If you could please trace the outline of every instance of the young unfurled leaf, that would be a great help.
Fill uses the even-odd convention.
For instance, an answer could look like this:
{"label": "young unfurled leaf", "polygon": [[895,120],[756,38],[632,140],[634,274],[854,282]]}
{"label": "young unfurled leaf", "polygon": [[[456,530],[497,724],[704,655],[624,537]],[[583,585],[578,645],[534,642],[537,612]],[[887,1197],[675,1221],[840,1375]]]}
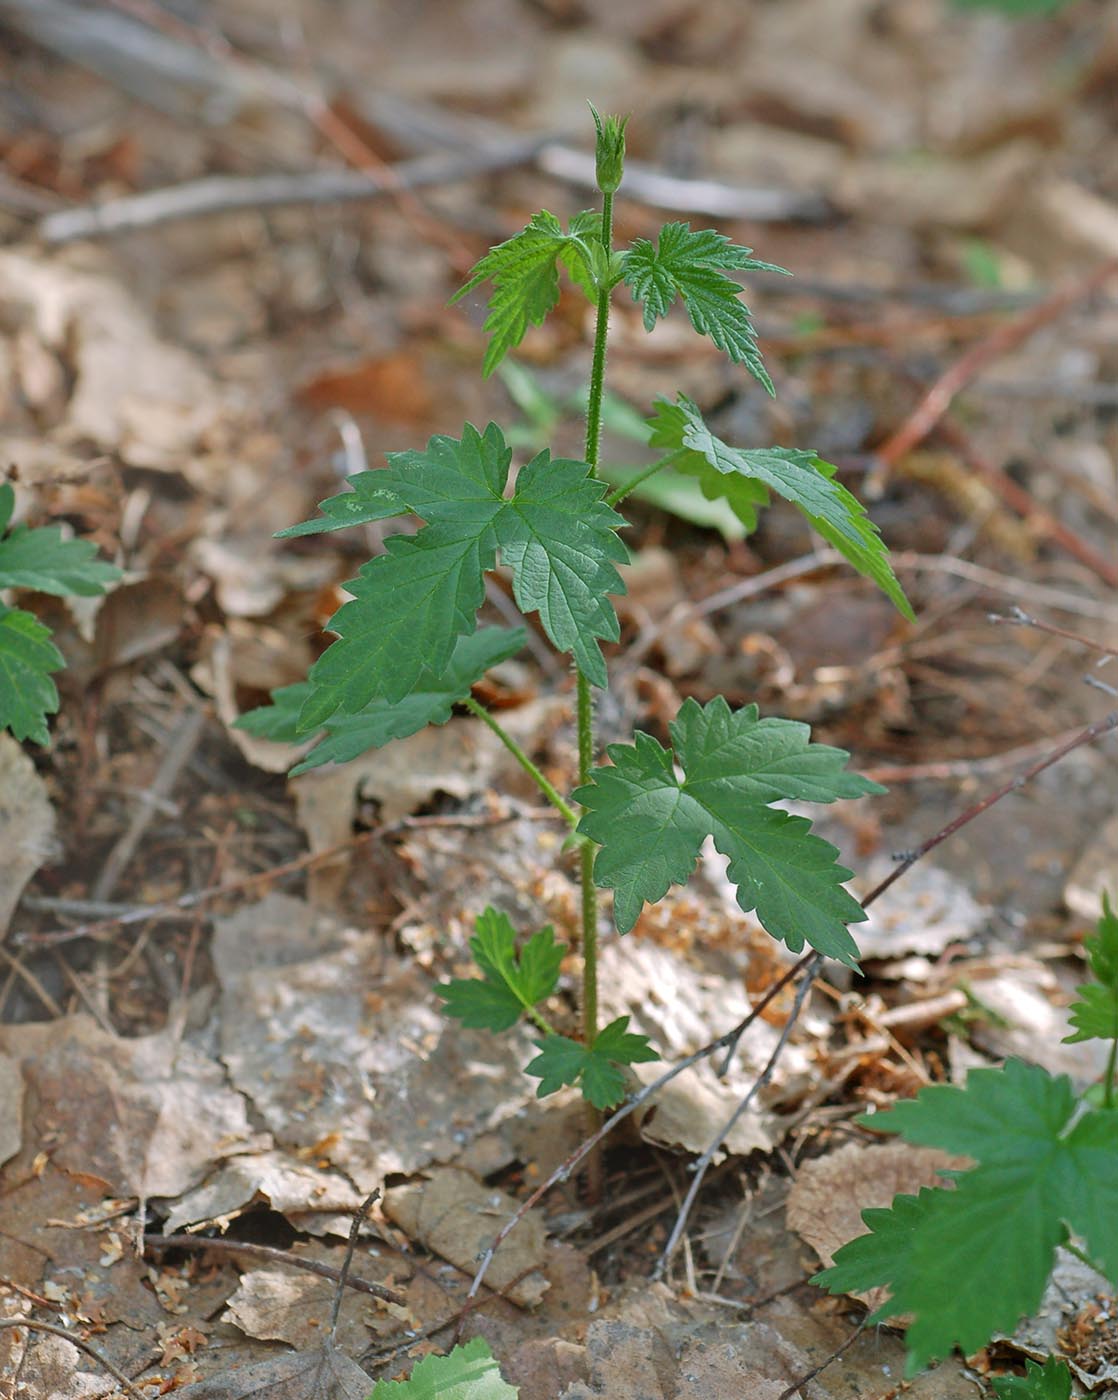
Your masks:
{"label": "young unfurled leaf", "polygon": [[591,783],[578,789],[573,797],[588,809],[578,829],[601,846],[595,861],[595,882],[615,890],[614,917],[622,934],[633,927],[644,903],[659,901],[673,883],[685,883],[707,835],[730,861],[729,870],[742,909],[754,910],[764,927],[798,953],[806,940],[817,950],[854,966],[859,952],[845,925],[867,917],[858,903],[841,885],[852,873],[836,863],[836,848],[810,833],[810,822],[767,806],[778,799],[797,799],[821,802],[885,791],[877,785],[842,769],[848,756],[843,750],[811,743],[808,725],[775,718],[759,719],[756,705],[733,712],[719,696],[704,707],[688,698],[670,727],[673,749],[664,749],[653,737],[637,732],[634,745],[613,745],[607,750],[613,766],[594,769]]}
{"label": "young unfurled leaf", "polygon": [[13,513],[15,497],[12,485],[4,483],[0,485],[0,588],[24,588],[59,596],[97,596],[122,575],[120,569],[97,557],[97,546],[86,540],[64,538],[58,525],[32,528],[20,525],[3,534]]}
{"label": "young unfurled leaf", "polygon": [[483,977],[477,979],[454,979],[435,988],[446,1003],[447,1014],[459,1020],[468,1028],[502,1031],[509,1029],[526,1013],[542,1025],[547,1024],[534,1012],[537,1005],[553,994],[557,985],[560,964],[567,951],[567,944],[556,944],[553,930],[549,925],[533,935],[517,956],[515,931],[506,915],[489,907],[475,921],[475,935],[470,941],[470,948]]}
{"label": "young unfurled leaf", "polygon": [[473,268],[467,282],[451,299],[451,305],[488,280],[493,286],[485,328],[490,338],[482,366],[485,377],[493,372],[507,353],[519,344],[530,325],[540,326],[560,297],[556,262],[561,259],[574,280],[585,292],[595,285],[594,256],[591,250],[595,229],[600,230],[600,216],[588,211],[572,219],[571,230],[566,234],[557,218],[545,210],[535,215],[524,230],[491,249]]}
{"label": "young unfurled leaf", "polygon": [[417,1362],[409,1379],[401,1381],[377,1381],[369,1400],[517,1400],[519,1389],[505,1382],[484,1338],[475,1337],[463,1345],[458,1345],[446,1356],[428,1355]]}
{"label": "young unfurled leaf", "polygon": [[495,566],[497,551],[512,573],[514,597],[523,612],[538,611],[545,632],[560,651],[570,652],[593,685],[605,685],[606,672],[598,641],[618,638],[618,621],[609,595],[625,591],[615,566],[629,557],[616,532],[626,522],[601,500],[606,489],[585,463],[539,454],[520,471],[512,497],[504,496],[512,455],[499,428],[491,423],[482,434],[467,423],[461,440],[436,435],[425,450],[391,454],[379,487],[430,523],[415,534],[389,537],[385,553],[368,562],[347,586],[352,595],[328,624],[339,636],[310,671],[311,690],[298,720],[301,732],[313,732],[338,710],[356,714],[377,696],[395,702],[414,691],[425,672],[443,673],[458,637],[472,633],[484,594],[484,573]]}
{"label": "young unfurled leaf", "polygon": [[771,396],[775,391],[759,352],[748,307],[740,300],[742,286],[727,274],[728,269],[768,271],[789,275],[786,269],[750,258],[751,249],[733,243],[727,237],[712,230],[692,231],[688,223],[672,221],[661,228],[657,246],[645,238],[636,239],[622,258],[623,276],[635,300],[643,304],[644,327],[651,331],[657,320],[665,316],[678,295],[683,300],[695,331],[705,335],[735,363],[744,364]]}
{"label": "young unfurled leaf", "polygon": [[9,729],[17,740],[30,739],[43,746],[50,742],[46,716],[58,710],[58,693],[50,673],[63,667],[64,659],[51,640],[51,631],[29,612],[0,605],[0,729]]}
{"label": "young unfurled leaf", "polygon": [[1027,1361],[1026,1375],[1022,1377],[996,1377],[992,1382],[998,1400],[1071,1400],[1071,1375],[1067,1366],[1056,1358],[1049,1356],[1042,1366],[1031,1360]]}
{"label": "young unfurled leaf", "polygon": [[525,1067],[527,1073],[541,1080],[537,1095],[543,1097],[566,1085],[579,1086],[584,1098],[600,1111],[612,1107],[625,1096],[626,1081],[622,1066],[654,1061],[660,1058],[651,1048],[647,1037],[627,1031],[629,1016],[621,1016],[603,1028],[589,1047],[563,1036],[551,1034],[535,1042],[541,1053]]}
{"label": "young unfurled leaf", "polygon": [[833,1292],[858,1291],[888,1285],[892,1297],[869,1321],[909,1312],[915,1316],[907,1335],[909,1375],[957,1345],[969,1355],[1000,1331],[1012,1333],[1020,1317],[1037,1311],[1058,1244],[1069,1227],[1108,1278],[1118,1283],[1118,1111],[1081,1111],[1069,1079],[1011,1059],[1003,1069],[972,1070],[964,1088],[937,1085],[867,1121],[880,1130],[898,1133],[908,1142],[975,1158],[975,1168],[955,1174],[955,1189],[923,1189],[917,1197],[898,1196],[888,1210],[867,1210],[862,1216],[871,1233],[854,1239],[837,1252],[833,1266],[814,1279]]}
{"label": "young unfurled leaf", "polygon": [[686,453],[675,464],[679,469],[695,471],[708,489],[715,490],[717,475],[732,483],[743,477],[771,489],[797,506],[815,529],[861,573],[877,584],[907,619],[913,619],[913,612],[889,564],[888,553],[876,528],[855,496],[834,479],[835,468],[811,452],[785,448],[745,449],[731,447],[711,433],[695,403],[682,394],[674,404],[659,398],[654,406],[652,445]]}
{"label": "young unfurled leaf", "polygon": [[[407,738],[428,725],[442,725],[450,719],[454,705],[466,697],[489,669],[514,655],[525,645],[525,628],[484,627],[472,635],[459,638],[447,669],[440,675],[423,671],[414,691],[395,703],[376,697],[354,714],[336,713],[325,722],[326,734],[310,753],[291,769],[292,777],[326,763],[343,763],[397,739]],[[235,727],[276,742],[294,744],[308,737],[298,724],[301,711],[313,688],[306,680],[274,691],[270,704],[247,712],[236,721]]]}
{"label": "young unfurled leaf", "polygon": [[1118,919],[1111,907],[1108,894],[1103,894],[1103,914],[1097,926],[1097,936],[1085,941],[1089,966],[1096,981],[1077,987],[1078,999],[1070,1008],[1070,1020],[1075,1029],[1064,1041],[1073,1043],[1094,1038],[1118,1040]]}

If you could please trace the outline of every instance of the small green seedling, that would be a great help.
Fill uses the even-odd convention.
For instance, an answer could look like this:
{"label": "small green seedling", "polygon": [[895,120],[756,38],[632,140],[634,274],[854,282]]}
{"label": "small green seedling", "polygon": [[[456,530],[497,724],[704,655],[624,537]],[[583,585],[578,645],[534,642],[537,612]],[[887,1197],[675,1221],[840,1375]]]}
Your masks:
{"label": "small green seedling", "polygon": [[[85,540],[64,538],[58,526],[32,528],[10,525],[16,498],[10,482],[0,484],[0,590],[15,588],[28,589],[57,596],[97,596],[121,575],[116,567],[96,557],[96,546]],[[46,717],[58,711],[59,697],[51,674],[64,666],[64,659],[51,639],[51,630],[31,612],[0,603],[0,729],[9,729],[17,740],[30,739],[43,746],[50,743]]]}
{"label": "small green seedling", "polygon": [[[485,375],[491,374],[558,302],[560,269],[597,311],[582,459],[553,458],[545,446],[515,471],[509,438],[496,424],[432,438],[424,450],[389,453],[386,467],[352,477],[350,490],[320,503],[320,516],[282,533],[297,537],[412,513],[426,522],[416,533],[396,533],[347,587],[352,596],[329,621],[336,638],[302,683],[277,691],[271,703],[240,722],[257,735],[291,742],[320,738],[295,771],[348,758],[446,719],[461,705],[493,729],[570,826],[581,878],[581,1030],[566,1034],[552,1008],[567,947],[547,928],[522,941],[506,916],[491,907],[480,913],[471,945],[479,977],[450,980],[439,989],[449,1014],[467,1026],[502,1031],[525,1019],[538,1031],[537,1054],[526,1067],[543,1095],[572,1084],[598,1109],[616,1105],[629,1087],[625,1067],[658,1058],[645,1037],[629,1032],[625,1018],[598,1025],[598,889],[612,889],[614,921],[622,934],[633,928],[643,908],[689,878],[706,837],[727,857],[739,904],[796,953],[806,944],[853,967],[859,954],[847,926],[866,917],[843,883],[851,876],[805,818],[773,805],[786,800],[827,803],[883,790],[845,770],[846,752],[810,741],[809,727],[715,699],[704,706],[688,699],[670,726],[671,747],[642,732],[608,749],[609,764],[596,765],[593,692],[609,685],[603,644],[618,641],[619,624],[612,597],[623,592],[625,518],[615,509],[637,487],[668,468],[697,481],[706,497],[726,504],[747,530],[774,493],[797,506],[812,526],[911,618],[878,532],[831,466],[809,450],[735,447],[712,434],[696,404],[682,395],[654,403],[647,432],[658,459],[610,490],[599,466],[608,324],[613,293],[626,287],[650,331],[679,302],[695,328],[773,394],[736,272],[785,273],[719,233],[676,221],[620,250],[613,245],[613,198],[624,172],[625,121],[595,115],[601,208],[576,214],[566,225],[546,210],[480,260],[455,301],[489,284]],[[470,691],[487,670],[523,646],[525,629],[478,628],[486,576],[501,562],[517,603],[576,669],[578,783],[569,797],[561,794]]]}
{"label": "small green seedling", "polygon": [[[971,1169],[943,1173],[954,1185],[896,1197],[889,1208],[862,1212],[869,1231],[838,1250],[833,1265],[813,1280],[835,1294],[889,1287],[891,1297],[868,1319],[872,1324],[903,1313],[914,1316],[907,1333],[908,1375],[958,1346],[966,1355],[975,1352],[999,1332],[1012,1334],[1021,1317],[1037,1311],[1059,1246],[1066,1248],[1118,1285],[1118,1104],[1116,1100],[1116,1059],[1118,1055],[1118,920],[1106,898],[1096,934],[1086,945],[1093,981],[1079,988],[1068,1043],[1098,1038],[1111,1043],[1102,1081],[1078,1096],[1070,1080],[1019,1060],[971,1071],[964,1087],[931,1085],[913,1099],[859,1120],[867,1127],[975,1160]],[[1033,1389],[1007,1389],[1005,1395],[1065,1400],[1069,1392],[1053,1373],[1067,1369],[1051,1362],[1042,1374],[1007,1383]]]}

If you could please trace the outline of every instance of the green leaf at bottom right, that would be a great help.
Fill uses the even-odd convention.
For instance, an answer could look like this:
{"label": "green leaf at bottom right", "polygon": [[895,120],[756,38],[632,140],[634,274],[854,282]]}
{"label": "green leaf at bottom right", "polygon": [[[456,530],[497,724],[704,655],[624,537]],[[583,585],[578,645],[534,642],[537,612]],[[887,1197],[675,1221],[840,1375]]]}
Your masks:
{"label": "green leaf at bottom right", "polygon": [[1054,1357],[1048,1357],[1043,1366],[1029,1360],[1025,1377],[1002,1377],[992,1380],[997,1400],[1071,1400],[1071,1376],[1066,1366]]}
{"label": "green leaf at bottom right", "polygon": [[914,1316],[907,1333],[908,1375],[959,1347],[967,1355],[979,1350],[997,1331],[1012,1333],[1021,1317],[1037,1311],[1058,1247],[1071,1234],[1104,1275],[1118,1283],[1118,1111],[1083,1111],[1068,1079],[1019,1061],[1009,1061],[1003,1069],[973,1070],[964,1087],[933,1086],[871,1121],[879,1130],[897,1132],[907,1141],[973,1157],[978,1165],[954,1175],[954,1185],[896,1198],[890,1208],[862,1213],[870,1232],[847,1243],[815,1281],[833,1292],[863,1291],[887,1285],[891,1296],[870,1322],[906,1313]]}

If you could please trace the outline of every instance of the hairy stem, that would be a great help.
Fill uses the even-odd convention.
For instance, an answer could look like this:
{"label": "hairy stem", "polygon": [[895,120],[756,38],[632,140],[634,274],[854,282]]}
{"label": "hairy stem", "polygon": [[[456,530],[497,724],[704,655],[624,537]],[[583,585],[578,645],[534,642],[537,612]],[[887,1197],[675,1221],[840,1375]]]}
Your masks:
{"label": "hairy stem", "polygon": [[487,725],[509,752],[536,784],[545,797],[561,814],[573,830],[579,819],[577,814],[514,738],[507,732],[491,714],[470,695],[465,697],[463,702],[467,708]]}
{"label": "hairy stem", "polygon": [[[597,895],[593,877],[594,850],[588,843],[582,847],[580,863],[582,903],[582,949],[584,961],[582,1011],[584,1044],[592,1045],[597,1033],[597,958],[598,954]],[[600,454],[601,424],[611,287],[605,285],[598,292],[594,344],[587,410],[585,459],[595,472]],[[593,703],[590,683],[580,670],[577,677],[577,712],[580,785],[588,784],[594,756]],[[603,193],[601,238],[608,260],[612,245],[612,193]]]}

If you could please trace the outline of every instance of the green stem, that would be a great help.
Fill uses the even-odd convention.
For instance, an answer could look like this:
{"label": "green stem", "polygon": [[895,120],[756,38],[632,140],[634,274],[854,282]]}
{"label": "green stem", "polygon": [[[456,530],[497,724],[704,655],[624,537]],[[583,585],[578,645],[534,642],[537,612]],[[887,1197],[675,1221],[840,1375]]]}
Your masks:
{"label": "green stem", "polygon": [[1104,1082],[1104,1107],[1110,1109],[1114,1107],[1115,1103],[1116,1075],[1118,1071],[1118,1039],[1112,1040]]}
{"label": "green stem", "polygon": [[605,498],[605,503],[612,507],[617,505],[645,481],[673,463],[678,458],[683,455],[684,449],[678,449],[644,468],[618,487]]}
{"label": "green stem", "polygon": [[475,700],[472,695],[467,695],[463,701],[467,708],[487,725],[509,752],[536,784],[547,799],[561,814],[572,829],[577,825],[579,818],[577,814],[519,744],[482,705]]}
{"label": "green stem", "polygon": [[[594,848],[586,841],[580,851],[583,974],[582,1018],[584,1043],[588,1046],[595,1042],[598,1026],[598,962],[597,893],[593,878]],[[585,459],[595,475],[599,460],[610,298],[611,288],[604,286],[598,292],[594,343],[587,411]],[[577,713],[580,786],[589,783],[594,757],[593,702],[591,685],[580,670],[577,674]],[[607,192],[603,196],[601,237],[607,264],[612,250],[612,225],[613,195]]]}

